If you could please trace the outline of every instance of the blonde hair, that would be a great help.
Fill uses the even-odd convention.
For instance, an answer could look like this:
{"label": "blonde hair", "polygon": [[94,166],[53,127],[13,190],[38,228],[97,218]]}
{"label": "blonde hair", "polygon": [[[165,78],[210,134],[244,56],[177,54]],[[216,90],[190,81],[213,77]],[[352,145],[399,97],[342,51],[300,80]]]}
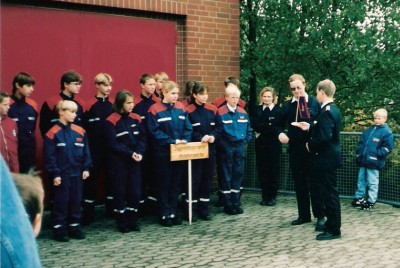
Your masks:
{"label": "blonde hair", "polygon": [[386,109],[382,108],[379,109],[377,109],[374,113],[373,112],[374,116],[378,115],[387,119],[388,113]]}
{"label": "blonde hair", "polygon": [[76,103],[72,101],[68,100],[62,100],[58,102],[56,106],[56,110],[58,113],[63,110],[68,110],[72,112],[76,112],[78,109],[78,107]]}
{"label": "blonde hair", "polygon": [[277,104],[277,98],[278,100],[275,89],[271,87],[265,87],[260,91],[259,96],[259,104],[262,105],[263,103],[262,99],[265,92],[271,92],[271,93],[273,97],[273,103],[276,104]]}
{"label": "blonde hair", "polygon": [[160,73],[156,73],[154,76],[154,77],[156,81],[162,79],[160,80],[167,81],[169,80],[169,75],[168,77],[167,73],[163,72],[158,72]]}
{"label": "blonde hair", "polygon": [[228,97],[231,95],[235,94],[236,95],[239,97],[240,97],[241,93],[239,89],[236,85],[232,84],[230,84],[226,87],[225,92],[225,96]]}
{"label": "blonde hair", "polygon": [[169,81],[164,82],[162,87],[161,90],[162,93],[165,94],[171,91],[176,88],[180,89],[179,88],[179,87],[177,83],[171,80],[167,80]]}
{"label": "blonde hair", "polygon": [[94,83],[96,84],[100,84],[109,85],[113,82],[112,78],[109,74],[105,73],[100,73],[96,75],[94,79]]}
{"label": "blonde hair", "polygon": [[294,74],[290,76],[288,82],[289,80],[289,83],[294,81],[297,80],[301,81],[305,86],[306,84],[305,79],[302,75],[298,74]]}
{"label": "blonde hair", "polygon": [[335,95],[336,88],[335,84],[330,80],[329,79],[325,79],[325,80],[319,82],[317,86],[317,89],[318,91],[321,90],[324,92],[327,97],[333,97],[334,93]]}

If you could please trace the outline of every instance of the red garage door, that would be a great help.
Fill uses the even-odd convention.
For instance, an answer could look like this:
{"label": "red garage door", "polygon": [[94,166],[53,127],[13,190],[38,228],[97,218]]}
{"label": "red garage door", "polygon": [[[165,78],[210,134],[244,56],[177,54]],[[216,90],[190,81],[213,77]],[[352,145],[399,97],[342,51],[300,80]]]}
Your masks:
{"label": "red garage door", "polygon": [[[144,73],[155,73],[161,71],[167,72],[172,80],[176,78],[176,22],[151,19],[146,19],[85,12],[14,6],[1,6],[1,70],[0,74],[1,86],[0,90],[11,93],[11,84],[13,76],[17,73],[22,71],[33,75],[36,80],[35,90],[32,96],[38,103],[40,108],[44,100],[60,92],[60,78],[63,72],[70,69],[74,69],[83,75],[84,81],[80,93],[81,98],[87,99],[95,94],[95,88],[92,81],[95,75],[100,72],[107,72],[114,78],[112,97],[119,89],[128,89],[138,97],[140,93],[139,77]],[[37,131],[38,165],[40,170],[41,166],[42,138]]]}
{"label": "red garage door", "polygon": [[144,73],[155,73],[161,71],[167,72],[173,80],[176,76],[176,27],[175,22],[91,13],[27,7],[1,6],[1,89],[5,91],[11,91],[11,81],[15,73],[22,71],[32,74],[36,79],[35,91],[32,97],[40,103],[48,97],[60,91],[59,79],[65,70],[74,69],[83,75],[84,83],[80,94],[82,98],[88,98],[94,94],[93,77],[100,72],[108,72],[114,79],[113,93],[122,88],[130,90],[136,94],[139,93],[139,76]]}

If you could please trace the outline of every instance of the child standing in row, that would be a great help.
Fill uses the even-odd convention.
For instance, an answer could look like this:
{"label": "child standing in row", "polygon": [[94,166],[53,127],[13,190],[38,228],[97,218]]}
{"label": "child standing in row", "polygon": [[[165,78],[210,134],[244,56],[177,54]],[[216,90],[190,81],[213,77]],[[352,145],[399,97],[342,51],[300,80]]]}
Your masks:
{"label": "child standing in row", "polygon": [[[387,157],[393,149],[394,141],[393,135],[389,127],[386,123],[387,117],[387,111],[384,109],[379,109],[374,112],[374,122],[375,124],[363,132],[359,142],[358,143],[356,151],[356,162],[360,167],[358,177],[357,190],[355,194],[354,199],[352,202],[352,206],[356,207],[360,207],[365,210],[372,209],[374,206],[377,200],[379,184],[379,171],[383,169]],[[368,190],[368,200],[365,202],[365,197],[367,188]]]}
{"label": "child standing in row", "polygon": [[245,146],[252,138],[252,130],[250,126],[249,118],[245,110],[237,105],[240,97],[240,92],[237,86],[230,84],[226,89],[226,104],[220,107],[217,114],[216,121],[218,142],[220,149],[220,153],[224,156],[222,161],[220,162],[222,179],[221,182],[221,190],[224,200],[224,212],[230,215],[234,215],[243,213],[243,209],[239,205],[240,188],[243,179],[245,156]]}
{"label": "child standing in row", "polygon": [[35,81],[33,77],[26,73],[22,72],[14,76],[12,84],[12,92],[10,109],[8,113],[9,117],[16,121],[18,128],[18,145],[19,143],[18,151],[19,165],[20,173],[28,173],[30,169],[34,169],[36,157],[36,148],[35,133],[38,114],[38,107],[36,102],[29,97],[32,93],[34,89]]}
{"label": "child standing in row", "polygon": [[137,220],[138,216],[139,203],[141,195],[141,184],[140,167],[139,163],[142,159],[143,154],[146,148],[146,137],[140,116],[134,113],[131,113],[134,106],[134,97],[128,90],[122,90],[117,93],[113,107],[114,111],[107,119],[104,126],[105,138],[110,155],[110,160],[113,174],[112,183],[114,206],[114,214],[118,230],[123,233],[140,230]]}
{"label": "child standing in row", "polygon": [[217,107],[207,103],[208,95],[208,89],[198,82],[194,82],[191,91],[191,99],[195,101],[187,107],[189,118],[193,128],[192,137],[192,142],[201,142],[208,143],[209,153],[209,157],[205,159],[193,160],[192,165],[192,181],[192,188],[193,216],[192,220],[196,220],[196,215],[203,220],[211,220],[211,216],[209,214],[209,206],[211,186],[215,168],[216,160],[215,138],[216,136],[216,124],[215,126]]}
{"label": "child standing in row", "polygon": [[183,104],[178,101],[179,93],[178,85],[174,82],[169,80],[164,82],[161,91],[163,97],[162,102],[152,105],[147,113],[146,120],[149,136],[149,143],[151,152],[153,159],[155,176],[158,181],[157,182],[160,210],[160,225],[168,227],[181,224],[177,209],[178,197],[181,187],[181,179],[183,175],[184,165],[183,161],[170,162],[170,144],[184,144],[190,141],[192,129],[187,113]]}
{"label": "child standing in row", "polygon": [[83,196],[82,207],[83,205],[82,225],[89,225],[94,221],[95,205],[97,194],[97,184],[102,175],[105,177],[105,182],[106,198],[105,202],[107,215],[111,215],[112,210],[110,204],[112,200],[112,196],[110,192],[111,187],[110,176],[107,171],[108,171],[107,165],[109,165],[108,156],[104,143],[105,139],[103,129],[106,118],[112,114],[114,100],[108,96],[111,94],[113,78],[109,74],[105,73],[99,73],[94,78],[94,83],[96,90],[96,94],[88,101],[88,109],[84,114],[84,127],[87,132],[90,150],[93,162],[93,166],[91,172],[91,177],[87,180],[84,181]]}
{"label": "child standing in row", "polygon": [[69,237],[77,239],[84,239],[85,235],[81,229],[80,223],[81,219],[82,181],[89,177],[89,171],[92,163],[88,143],[87,135],[83,128],[72,123],[76,119],[78,107],[75,102],[67,100],[62,100],[57,103],[55,109],[59,116],[59,121],[48,131],[44,137],[44,163],[50,179],[53,181],[53,204],[52,209],[53,235],[54,239],[61,242],[65,242],[69,241]]}

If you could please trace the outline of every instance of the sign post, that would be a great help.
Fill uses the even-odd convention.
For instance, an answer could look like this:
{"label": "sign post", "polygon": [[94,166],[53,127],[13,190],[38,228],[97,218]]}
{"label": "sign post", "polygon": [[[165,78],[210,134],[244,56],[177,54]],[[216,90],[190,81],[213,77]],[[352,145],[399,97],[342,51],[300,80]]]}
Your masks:
{"label": "sign post", "polygon": [[196,142],[192,142],[184,144],[170,144],[170,157],[171,161],[179,161],[188,160],[188,195],[189,203],[188,214],[189,226],[192,222],[192,162],[190,162],[194,159],[204,159],[209,157],[208,152],[208,143]]}

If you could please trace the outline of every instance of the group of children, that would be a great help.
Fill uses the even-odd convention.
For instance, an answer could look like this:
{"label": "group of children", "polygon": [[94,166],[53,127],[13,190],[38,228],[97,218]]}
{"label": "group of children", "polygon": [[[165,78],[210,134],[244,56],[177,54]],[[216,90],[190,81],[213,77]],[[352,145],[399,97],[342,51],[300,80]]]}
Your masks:
{"label": "group of children", "polygon": [[[161,226],[169,226],[182,224],[178,211],[178,196],[187,190],[183,179],[187,170],[186,161],[170,161],[170,144],[184,144],[191,141],[208,143],[209,155],[207,159],[193,160],[192,196],[193,222],[197,219],[210,220],[209,206],[212,177],[217,166],[219,195],[226,214],[233,215],[244,213],[240,203],[240,195],[244,169],[245,146],[252,138],[250,119],[245,109],[245,102],[240,99],[239,80],[230,76],[224,81],[226,95],[208,104],[208,89],[201,82],[187,81],[185,93],[187,100],[179,101],[179,86],[168,78],[167,73],[143,74],[140,78],[141,94],[135,105],[135,97],[128,90],[120,90],[113,99],[109,98],[113,80],[109,74],[100,73],[93,78],[97,93],[88,103],[77,96],[82,86],[82,76],[74,71],[67,71],[61,76],[59,95],[46,99],[41,108],[39,125],[44,141],[44,165],[52,184],[52,219],[54,240],[66,242],[69,238],[82,239],[86,237],[80,225],[93,223],[96,197],[96,180],[105,176],[107,213],[114,215],[118,231],[123,233],[141,230],[138,224],[139,210],[145,208],[157,208]],[[260,104],[251,120],[256,136],[256,148],[257,166],[262,192],[261,205],[275,206],[278,185],[281,143],[288,143],[291,147],[291,168],[307,158],[306,143],[295,143],[298,138],[309,136],[296,126],[290,126],[288,136],[282,132],[285,123],[281,115],[293,116],[289,111],[294,106],[293,118],[287,118],[288,122],[297,122],[298,113],[294,101],[286,103],[282,108],[276,105],[277,99],[274,89],[267,87],[260,92]],[[2,140],[1,153],[11,171],[25,173],[35,167],[35,128],[39,113],[36,102],[29,98],[36,80],[27,73],[18,73],[13,80],[13,91],[11,98],[4,92],[0,93]],[[367,209],[372,208],[376,201],[378,184],[378,170],[383,168],[384,160],[393,148],[393,136],[385,123],[388,114],[383,108],[374,113],[376,126],[363,133],[357,152],[357,162],[361,165],[357,192],[352,204]],[[290,83],[294,95],[301,92],[302,76],[296,75]],[[291,225],[297,225],[309,221],[309,216],[300,215]],[[296,188],[300,214],[301,193],[308,194],[308,190],[300,191],[305,185]],[[314,109],[309,101],[314,99],[309,95],[307,110]],[[300,165],[297,175],[302,176],[304,165]],[[301,154],[293,155],[294,149],[301,150]],[[363,200],[368,187],[368,201]],[[313,117],[318,114],[319,106],[315,106],[316,112]],[[189,199],[183,198],[188,205]]]}
{"label": "group of children", "polygon": [[[226,84],[226,94],[218,108],[208,102],[208,89],[202,83],[195,81],[190,82],[190,98],[185,104],[179,101],[179,86],[164,73],[153,75],[145,74],[140,77],[141,95],[135,106],[135,97],[127,89],[117,92],[114,100],[109,97],[112,86],[112,76],[100,72],[94,79],[97,94],[86,102],[78,97],[83,78],[80,74],[72,70],[64,72],[60,81],[60,93],[45,100],[39,113],[36,102],[29,98],[36,80],[27,73],[19,73],[14,77],[11,109],[9,96],[4,92],[0,102],[5,104],[2,121],[2,128],[6,118],[12,127],[4,133],[11,134],[9,145],[2,154],[13,172],[27,172],[35,167],[35,128],[38,120],[43,140],[44,166],[52,185],[52,216],[53,236],[55,240],[65,242],[70,238],[81,239],[86,238],[80,224],[90,224],[94,219],[94,207],[96,199],[96,181],[104,175],[106,186],[106,206],[114,216],[118,230],[123,233],[140,230],[138,223],[138,213],[146,200],[146,208],[157,207],[161,225],[168,226],[182,224],[178,211],[178,196],[187,190],[183,180],[187,171],[186,161],[170,161],[170,144],[183,144],[193,141],[209,143],[209,158],[193,160],[193,222],[197,219],[210,220],[209,207],[211,184],[216,163],[216,151],[217,143],[225,157],[218,165],[222,175],[220,186],[224,197],[224,211],[229,214],[243,213],[238,200],[244,168],[244,146],[251,139],[252,131],[247,114],[243,108],[238,106],[240,95],[236,77]],[[11,158],[23,155],[21,162]],[[20,155],[16,149],[22,149]]]}

